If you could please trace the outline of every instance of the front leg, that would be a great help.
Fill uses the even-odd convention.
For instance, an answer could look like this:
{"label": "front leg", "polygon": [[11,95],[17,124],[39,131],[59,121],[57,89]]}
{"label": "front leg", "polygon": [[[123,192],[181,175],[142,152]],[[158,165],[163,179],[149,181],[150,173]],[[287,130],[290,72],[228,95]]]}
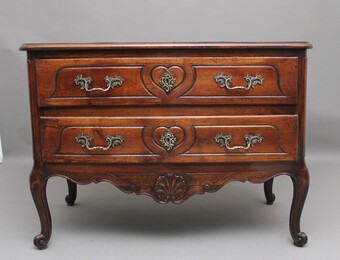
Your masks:
{"label": "front leg", "polygon": [[304,246],[307,242],[308,238],[306,234],[300,230],[300,220],[302,211],[306,197],[308,192],[309,184],[309,175],[307,167],[304,165],[296,172],[295,176],[291,176],[293,183],[294,191],[293,198],[290,215],[290,232],[296,246],[300,247]]}
{"label": "front leg", "polygon": [[46,190],[47,178],[44,177],[41,169],[37,168],[33,168],[32,172],[30,176],[30,187],[33,199],[37,209],[39,215],[41,226],[41,233],[34,237],[34,244],[40,249],[46,248],[51,236],[52,226],[51,217],[49,208],[46,195]]}

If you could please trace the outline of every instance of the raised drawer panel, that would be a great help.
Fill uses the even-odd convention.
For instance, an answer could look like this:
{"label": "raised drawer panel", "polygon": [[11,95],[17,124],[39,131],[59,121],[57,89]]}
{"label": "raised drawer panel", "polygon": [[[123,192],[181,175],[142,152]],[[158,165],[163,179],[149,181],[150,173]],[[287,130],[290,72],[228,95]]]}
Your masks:
{"label": "raised drawer panel", "polygon": [[142,66],[117,66],[95,67],[66,67],[59,70],[56,75],[55,91],[52,93],[51,97],[60,98],[122,98],[142,98],[146,99],[152,97],[143,84],[140,77]]}
{"label": "raised drawer panel", "polygon": [[90,163],[155,163],[159,162],[174,163],[244,162],[261,161],[291,161],[296,159],[297,143],[297,116],[243,116],[239,117],[231,116],[200,118],[202,117],[166,117],[120,118],[72,117],[45,117],[41,118],[43,150],[42,150],[44,161],[49,162],[69,162],[86,161]]}
{"label": "raised drawer panel", "polygon": [[[272,66],[210,66],[204,65],[202,66],[195,66],[196,74],[196,81],[191,90],[185,95],[188,97],[193,97],[197,98],[204,97],[235,98],[237,97],[242,98],[246,97],[251,98],[255,98],[259,96],[269,96],[278,97],[282,96],[293,97],[295,96],[296,79],[295,74],[285,78],[287,84],[283,91],[279,79],[279,72]],[[216,83],[220,86],[218,89],[214,83]]]}
{"label": "raised drawer panel", "polygon": [[[200,156],[213,154],[216,155],[232,155],[264,153],[280,153],[284,152],[280,145],[280,139],[278,129],[274,126],[269,124],[265,125],[244,125],[215,125],[201,126],[203,125],[194,126],[195,132],[195,136],[200,137],[196,139],[194,144],[189,150],[184,153],[185,155]],[[216,142],[210,142],[213,138]],[[219,145],[215,145],[217,141]]]}
{"label": "raised drawer panel", "polygon": [[296,104],[297,91],[298,57],[241,57],[235,58],[231,57],[225,58],[216,57],[206,58],[173,58],[133,58],[81,59],[44,59],[36,61],[38,97],[38,106],[45,106],[114,105],[171,105],[190,104],[207,105],[218,104],[222,105],[231,104]]}
{"label": "raised drawer panel", "polygon": [[[54,152],[54,154],[63,155],[67,156],[68,155],[82,156],[87,155],[104,155],[127,156],[141,156],[150,154],[144,145],[142,138],[135,138],[141,136],[144,127],[133,125],[128,126],[118,126],[114,127],[106,126],[99,127],[93,126],[65,126],[60,130],[57,148]],[[46,149],[54,149],[56,143],[46,139],[46,144],[51,146]],[[53,132],[53,128],[46,127],[46,135],[49,135],[49,131]],[[123,145],[128,144],[130,145]]]}

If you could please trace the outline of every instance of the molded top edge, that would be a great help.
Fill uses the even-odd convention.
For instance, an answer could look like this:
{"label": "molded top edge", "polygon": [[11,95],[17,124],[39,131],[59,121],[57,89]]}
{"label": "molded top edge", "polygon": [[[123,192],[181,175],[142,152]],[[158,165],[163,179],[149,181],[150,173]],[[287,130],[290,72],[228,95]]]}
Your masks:
{"label": "molded top edge", "polygon": [[142,42],[108,43],[102,42],[100,43],[35,43],[23,44],[20,48],[21,51],[64,51],[87,50],[121,50],[144,49],[309,49],[313,47],[311,43],[307,42]]}

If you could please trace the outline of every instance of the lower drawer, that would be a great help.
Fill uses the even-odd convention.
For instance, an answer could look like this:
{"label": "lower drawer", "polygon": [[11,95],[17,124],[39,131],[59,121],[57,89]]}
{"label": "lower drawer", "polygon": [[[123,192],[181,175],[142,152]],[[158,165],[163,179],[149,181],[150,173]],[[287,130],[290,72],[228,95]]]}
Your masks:
{"label": "lower drawer", "polygon": [[46,162],[72,162],[95,163],[155,163],[159,162],[170,163],[244,162],[267,161],[292,161],[297,159],[298,125],[298,118],[295,114],[285,116],[236,116],[200,117],[151,117],[125,118],[97,117],[41,117],[42,158]]}

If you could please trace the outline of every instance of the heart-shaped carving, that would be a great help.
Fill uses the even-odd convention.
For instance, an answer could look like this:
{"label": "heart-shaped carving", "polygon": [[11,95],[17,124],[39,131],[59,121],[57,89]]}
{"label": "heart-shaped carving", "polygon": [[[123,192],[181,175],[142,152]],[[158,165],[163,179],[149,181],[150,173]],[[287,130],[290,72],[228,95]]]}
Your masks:
{"label": "heart-shaped carving", "polygon": [[164,66],[157,66],[152,69],[151,74],[151,78],[154,84],[163,90],[167,94],[168,94],[174,89],[183,83],[183,82],[185,78],[185,73],[184,69],[176,65],[168,67]]}
{"label": "heart-shaped carving", "polygon": [[153,135],[152,137],[154,142],[160,147],[168,152],[170,152],[177,147],[182,144],[185,138],[185,133],[183,129],[181,127],[177,126],[166,127],[162,126],[157,128],[153,131]]}

